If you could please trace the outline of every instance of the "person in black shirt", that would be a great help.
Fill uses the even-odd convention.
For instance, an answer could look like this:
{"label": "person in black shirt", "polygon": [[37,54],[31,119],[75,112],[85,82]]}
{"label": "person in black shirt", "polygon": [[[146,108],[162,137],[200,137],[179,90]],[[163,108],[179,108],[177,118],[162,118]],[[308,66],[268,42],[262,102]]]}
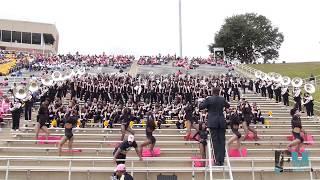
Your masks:
{"label": "person in black shirt", "polygon": [[121,140],[122,142],[125,136],[126,131],[130,132],[133,136],[134,135],[134,131],[129,127],[130,122],[133,118],[131,114],[131,110],[129,108],[125,108],[124,110],[123,108],[122,116],[120,117],[121,123],[121,129],[122,137],[121,135]]}
{"label": "person in black shirt", "polygon": [[126,172],[126,168],[124,164],[121,164],[117,165],[117,166],[115,170],[115,173],[111,176],[111,180],[133,180],[133,177],[129,174]]}
{"label": "person in black shirt", "polygon": [[193,114],[194,108],[192,104],[188,104],[184,109],[185,113],[186,126],[187,130],[186,133],[187,131],[185,138],[185,140],[188,140],[190,138],[191,134],[191,130],[192,126],[194,129],[194,119]]}
{"label": "person in black shirt", "polygon": [[301,133],[305,133],[303,134],[306,135],[306,133],[302,127],[301,120],[300,115],[301,117],[301,115],[298,108],[296,107],[292,109],[291,108],[290,114],[292,117],[291,123],[292,127],[292,132],[294,139],[294,140],[287,145],[287,148],[289,152],[291,149],[291,147],[296,146],[297,148],[297,152],[299,152],[304,140],[302,136],[301,137]]}
{"label": "person in black shirt", "polygon": [[156,141],[155,137],[153,136],[153,132],[156,128],[156,123],[155,125],[154,119],[151,113],[149,112],[147,112],[147,116],[146,129],[146,133],[147,141],[143,142],[140,146],[140,156],[142,156],[143,147],[150,145],[150,151],[153,157],[154,152],[153,154],[153,149],[155,145]]}
{"label": "person in black shirt", "polygon": [[68,141],[68,147],[70,152],[72,153],[72,146],[74,138],[73,139],[73,134],[72,129],[75,124],[76,124],[78,119],[77,112],[76,110],[73,110],[71,114],[66,118],[65,127],[65,135],[62,139],[59,144],[59,156],[61,156],[61,153],[63,145]]}
{"label": "person in black shirt", "polygon": [[128,138],[129,139],[124,141],[118,146],[117,146],[113,152],[114,157],[114,161],[118,164],[125,164],[125,161],[123,160],[118,161],[117,159],[126,159],[126,155],[131,148],[132,147],[134,147],[137,154],[141,161],[142,159],[139,152],[137,143],[136,142],[133,135],[129,135]]}
{"label": "person in black shirt", "polygon": [[227,143],[229,148],[230,146],[233,142],[236,142],[237,143],[236,148],[239,149],[240,147],[240,141],[241,135],[239,131],[239,125],[241,121],[241,120],[238,114],[237,115],[237,110],[234,108],[233,108],[230,115],[230,126],[233,133],[233,136],[229,139]]}
{"label": "person in black shirt", "polygon": [[48,104],[49,106],[49,101],[47,98],[41,105],[39,109],[37,118],[36,133],[36,140],[38,140],[39,131],[41,130],[45,132],[46,134],[46,140],[48,140],[49,132],[48,128],[47,128],[46,124],[49,120],[49,111]]}
{"label": "person in black shirt", "polygon": [[[209,132],[208,133],[207,128],[204,122],[199,122],[199,125],[197,129],[198,129],[197,133],[193,136],[193,140],[194,139],[198,141],[199,141],[200,145],[200,153],[202,157],[202,159],[206,159],[206,152],[207,140]],[[199,139],[196,139],[196,138],[199,134]]]}

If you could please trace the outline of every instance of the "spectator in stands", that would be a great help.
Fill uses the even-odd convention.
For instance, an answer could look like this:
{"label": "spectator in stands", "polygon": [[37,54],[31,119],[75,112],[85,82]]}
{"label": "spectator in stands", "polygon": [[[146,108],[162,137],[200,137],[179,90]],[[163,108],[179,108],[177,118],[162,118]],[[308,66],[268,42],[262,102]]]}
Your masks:
{"label": "spectator in stands", "polygon": [[215,157],[216,160],[215,165],[219,166],[223,166],[224,162],[225,152],[225,133],[226,125],[225,121],[224,114],[223,115],[224,108],[229,108],[230,106],[228,102],[222,97],[219,96],[220,89],[218,88],[213,88],[213,96],[208,97],[204,101],[199,104],[199,109],[208,109],[208,126],[210,129],[213,142],[214,151]]}
{"label": "spectator in stands", "polygon": [[129,174],[126,172],[126,168],[125,164],[121,164],[117,165],[117,166],[115,170],[115,173],[112,175],[111,180],[133,180],[133,177]]}
{"label": "spectator in stands", "polygon": [[[126,155],[130,150],[132,147],[136,149],[135,150],[137,154],[141,161],[143,159],[141,158],[137,143],[136,142],[133,135],[129,135],[128,138],[129,139],[122,142],[122,143],[117,146],[113,152],[114,158],[114,162],[116,162],[118,166],[120,164],[125,164]],[[122,160],[117,160],[117,159],[121,159]]]}

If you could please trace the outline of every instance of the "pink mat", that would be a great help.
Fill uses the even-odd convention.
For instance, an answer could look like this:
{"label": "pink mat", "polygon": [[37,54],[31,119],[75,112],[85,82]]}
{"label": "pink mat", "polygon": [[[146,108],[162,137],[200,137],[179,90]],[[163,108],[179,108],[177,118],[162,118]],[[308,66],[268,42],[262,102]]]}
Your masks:
{"label": "pink mat", "polygon": [[194,160],[194,166],[197,167],[204,167],[205,165],[205,161],[198,161],[202,159],[200,156],[192,156],[191,159]]}
{"label": "pink mat", "polygon": [[161,153],[161,151],[159,147],[155,147],[153,148],[154,154],[154,156],[152,156],[150,149],[146,148],[143,148],[142,155],[144,157],[159,157]]}
{"label": "pink mat", "polygon": [[[310,134],[304,135],[302,132],[301,135],[303,138],[305,143],[306,142],[305,144],[309,145],[313,145],[314,143],[314,137]],[[292,135],[288,136],[287,137],[288,142],[289,141],[293,141],[294,140],[294,136]]]}
{"label": "pink mat", "polygon": [[304,147],[301,147],[299,153],[296,148],[292,148],[288,151],[293,152],[298,152],[298,156],[301,157],[303,152],[305,152],[305,151]]}
{"label": "pink mat", "polygon": [[[38,139],[39,140],[41,141],[38,141],[38,144],[56,144],[60,142],[46,142],[46,136],[39,136]],[[60,141],[61,139],[61,137],[59,136],[48,136],[48,140],[55,140]]]}
{"label": "pink mat", "polygon": [[231,157],[247,157],[247,149],[245,148],[240,148],[240,150],[234,148],[230,148],[228,151],[228,155]]}

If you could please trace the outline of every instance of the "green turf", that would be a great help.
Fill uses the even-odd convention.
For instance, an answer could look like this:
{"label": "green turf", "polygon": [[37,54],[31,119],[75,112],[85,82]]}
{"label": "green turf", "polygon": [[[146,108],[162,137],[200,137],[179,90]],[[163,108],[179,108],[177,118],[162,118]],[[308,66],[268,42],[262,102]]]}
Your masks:
{"label": "green turf", "polygon": [[[253,64],[249,65],[250,67],[261,70],[262,71],[267,73],[270,72],[275,72],[279,73],[284,76],[288,76],[292,78],[295,77],[305,78],[309,78],[312,73],[315,77],[320,75],[320,62],[306,62],[304,63],[295,63],[275,64]],[[320,101],[320,77],[318,77],[317,80],[317,88],[316,93],[312,95],[316,101]]]}

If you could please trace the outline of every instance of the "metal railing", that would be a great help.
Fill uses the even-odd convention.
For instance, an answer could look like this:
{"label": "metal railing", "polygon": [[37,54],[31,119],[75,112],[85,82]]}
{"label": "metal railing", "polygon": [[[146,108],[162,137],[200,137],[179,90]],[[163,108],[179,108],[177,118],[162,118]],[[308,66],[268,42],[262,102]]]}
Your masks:
{"label": "metal railing", "polygon": [[[5,180],[10,179],[9,174],[11,167],[16,171],[37,171],[36,168],[29,166],[25,166],[25,168],[21,168],[21,167],[14,169],[17,165],[11,165],[11,162],[18,161],[32,161],[36,162],[41,163],[41,161],[63,161],[68,162],[68,166],[55,169],[55,166],[44,168],[40,167],[38,171],[44,171],[42,170],[53,171],[63,171],[68,173],[68,180],[72,179],[72,172],[113,172],[113,167],[109,167],[95,166],[95,162],[112,162],[113,157],[52,157],[44,156],[36,157],[18,156],[16,157],[0,157],[0,161],[6,161],[6,168],[4,169],[0,166],[2,170],[6,170],[5,176]],[[174,171],[186,173],[191,172],[193,175],[197,172],[201,172],[210,173],[210,180],[213,180],[213,169],[216,172],[221,172],[221,168],[215,167],[214,169],[212,166],[212,159],[209,155],[209,161],[205,160],[198,160],[201,161],[205,161],[210,164],[207,169],[206,167],[200,168],[195,168],[194,165],[193,160],[184,158],[164,158],[160,159],[154,158],[147,158],[143,160],[147,162],[147,167],[134,167],[134,163],[140,162],[138,158],[127,158],[126,161],[132,166],[127,168],[128,172],[129,172],[133,175],[134,172],[144,172],[148,173],[155,172],[174,172]],[[231,160],[235,162],[245,162],[251,164],[248,166],[244,166],[232,168],[236,172],[246,172],[251,173],[252,179],[255,180],[256,173],[267,172],[274,172],[275,170],[273,166],[262,166],[256,165],[257,163],[274,162],[274,157],[262,157],[256,158],[252,157],[251,159],[241,158],[232,158]],[[148,163],[152,161],[157,162],[192,162],[192,166],[189,168],[179,169],[179,167],[175,168],[164,168],[150,167]],[[316,162],[319,163],[320,157],[311,157],[307,166],[299,167],[285,167],[286,170],[299,170],[299,172],[309,172],[310,179],[313,179],[313,172],[311,171],[319,170],[320,168],[319,166],[312,166],[312,162]],[[89,170],[88,167],[72,167],[73,163],[78,162],[88,162],[92,162],[92,166]],[[208,155],[211,149],[208,143]],[[232,174],[231,176],[229,172],[230,179],[233,179]]]}

